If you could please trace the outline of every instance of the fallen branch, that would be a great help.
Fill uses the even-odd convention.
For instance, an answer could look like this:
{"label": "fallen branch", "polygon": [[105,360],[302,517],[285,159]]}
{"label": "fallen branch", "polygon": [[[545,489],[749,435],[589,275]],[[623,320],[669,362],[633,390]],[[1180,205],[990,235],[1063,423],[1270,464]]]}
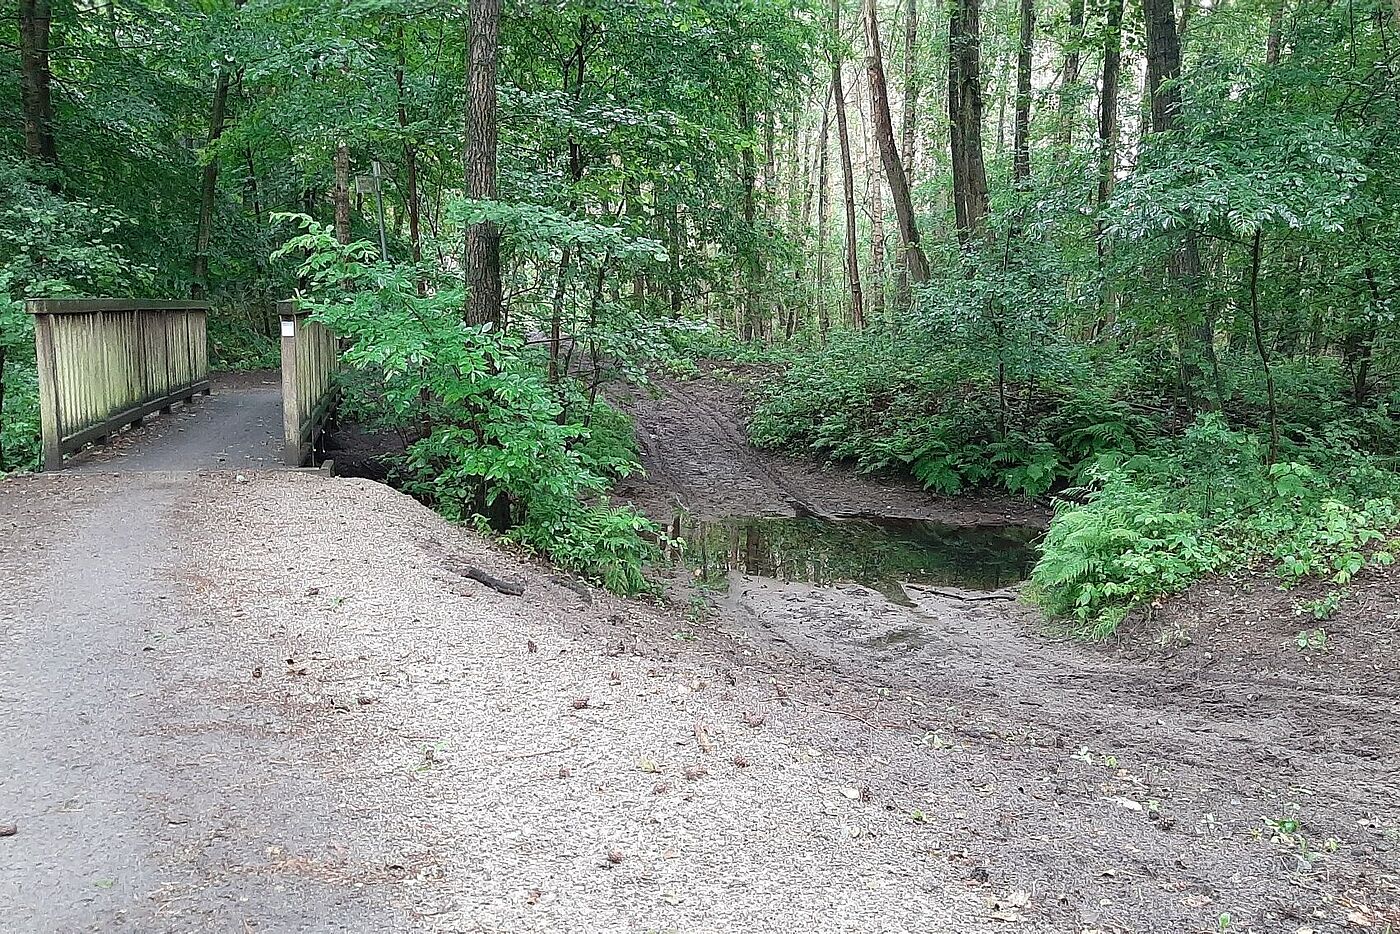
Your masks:
{"label": "fallen branch", "polygon": [[915,585],[904,584],[905,589],[922,593],[926,593],[967,602],[982,602],[1003,600],[1012,601],[1017,599],[1017,593],[1005,589],[987,593],[962,591],[937,587],[927,587]]}
{"label": "fallen branch", "polygon": [[513,596],[519,596],[523,594],[525,589],[523,585],[518,583],[502,580],[478,568],[470,566],[466,566],[453,569],[461,575],[484,585],[504,595]]}

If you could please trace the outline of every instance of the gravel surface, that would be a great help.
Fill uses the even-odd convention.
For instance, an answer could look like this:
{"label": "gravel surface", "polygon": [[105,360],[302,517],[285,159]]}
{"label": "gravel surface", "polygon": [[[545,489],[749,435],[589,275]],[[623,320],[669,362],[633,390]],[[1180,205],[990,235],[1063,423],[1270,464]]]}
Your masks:
{"label": "gravel surface", "polygon": [[213,374],[210,395],[196,395],[190,402],[176,405],[171,414],[148,416],[144,425],[116,433],[107,443],[91,445],[68,460],[66,471],[80,473],[143,471],[238,470],[275,468],[283,461],[283,418],[279,371],[250,371]]}
{"label": "gravel surface", "polygon": [[[850,743],[849,722],[832,738],[822,710],[783,701],[768,680],[695,647],[674,655],[649,649],[675,641],[676,619],[598,594],[591,601],[387,488],[364,481],[287,474],[42,477],[0,482],[0,529],[4,530],[5,721],[0,816],[18,822],[17,836],[0,839],[0,926],[22,932],[128,929],[135,931],[907,931],[996,929],[980,887],[888,801],[862,799],[885,734]],[[468,564],[526,585],[524,597],[504,597],[452,571]]]}

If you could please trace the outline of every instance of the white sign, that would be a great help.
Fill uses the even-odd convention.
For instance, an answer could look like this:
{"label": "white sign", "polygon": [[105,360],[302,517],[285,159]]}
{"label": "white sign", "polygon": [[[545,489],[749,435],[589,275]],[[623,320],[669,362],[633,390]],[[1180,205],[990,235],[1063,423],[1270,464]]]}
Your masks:
{"label": "white sign", "polygon": [[295,337],[295,320],[290,318],[286,318],[281,321],[281,337]]}

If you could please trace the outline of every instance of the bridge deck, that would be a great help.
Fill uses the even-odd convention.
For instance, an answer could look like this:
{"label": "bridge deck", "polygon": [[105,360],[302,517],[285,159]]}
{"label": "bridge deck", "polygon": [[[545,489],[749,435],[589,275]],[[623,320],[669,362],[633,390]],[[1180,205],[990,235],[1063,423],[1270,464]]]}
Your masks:
{"label": "bridge deck", "polygon": [[174,413],[151,417],[143,426],[119,433],[106,444],[94,445],[69,460],[65,470],[90,473],[112,472],[265,469],[283,464],[283,419],[280,377],[276,370],[217,374],[212,379],[212,395],[195,398],[191,403],[175,407]]}

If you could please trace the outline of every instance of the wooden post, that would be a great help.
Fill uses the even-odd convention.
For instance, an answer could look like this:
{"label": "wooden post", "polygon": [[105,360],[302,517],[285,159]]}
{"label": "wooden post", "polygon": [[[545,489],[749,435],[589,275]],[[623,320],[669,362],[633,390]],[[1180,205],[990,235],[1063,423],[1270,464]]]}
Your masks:
{"label": "wooden post", "polygon": [[57,374],[52,331],[52,319],[48,314],[36,313],[34,317],[36,348],[37,376],[40,404],[43,470],[60,470],[64,461],[61,444],[59,393],[56,386]]}
{"label": "wooden post", "polygon": [[281,377],[284,421],[284,464],[289,467],[300,467],[302,462],[301,433],[302,414],[300,410],[297,342],[299,325],[297,320],[295,299],[278,302],[281,333]]}

